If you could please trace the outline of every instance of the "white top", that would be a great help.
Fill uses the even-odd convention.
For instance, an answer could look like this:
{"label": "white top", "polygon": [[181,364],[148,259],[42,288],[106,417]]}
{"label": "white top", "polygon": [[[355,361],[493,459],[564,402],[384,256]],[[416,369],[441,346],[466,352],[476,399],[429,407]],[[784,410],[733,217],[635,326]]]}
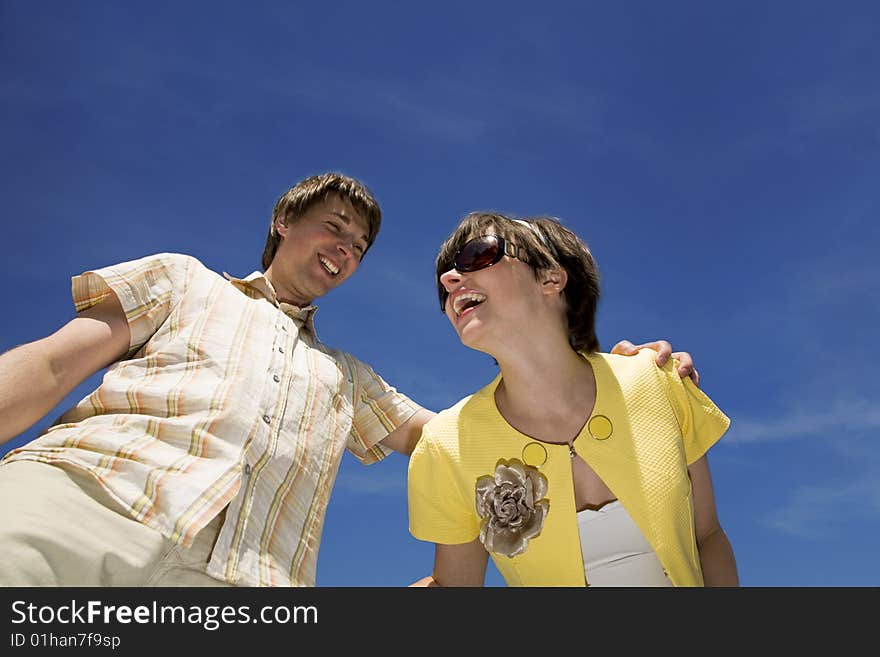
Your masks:
{"label": "white top", "polygon": [[666,587],[672,585],[655,553],[622,504],[617,499],[596,510],[585,509],[577,513],[586,580],[590,586],[622,587],[626,586],[645,587]]}

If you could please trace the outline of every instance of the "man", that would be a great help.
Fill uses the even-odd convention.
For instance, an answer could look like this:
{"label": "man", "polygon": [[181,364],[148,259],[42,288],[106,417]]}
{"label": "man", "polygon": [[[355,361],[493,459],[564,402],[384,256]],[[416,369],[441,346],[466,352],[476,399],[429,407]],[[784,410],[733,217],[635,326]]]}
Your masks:
{"label": "man", "polygon": [[[8,440],[35,423],[88,376],[111,364],[100,386],[36,440],[9,453],[0,464],[0,585],[108,585],[112,586],[313,585],[324,515],[344,448],[368,464],[395,450],[409,455],[432,412],[418,406],[351,355],[322,345],[315,334],[313,301],[351,277],[379,231],[382,212],[368,188],[350,177],[329,173],[303,180],[282,196],[274,208],[260,273],[225,280],[190,256],[164,253],[82,274],[72,280],[77,317],[49,337],[18,347],[0,357],[0,441]],[[651,343],[663,363],[672,349],[665,343]],[[678,354],[685,375],[695,375],[688,354]],[[637,348],[622,342],[616,350],[635,353]]]}

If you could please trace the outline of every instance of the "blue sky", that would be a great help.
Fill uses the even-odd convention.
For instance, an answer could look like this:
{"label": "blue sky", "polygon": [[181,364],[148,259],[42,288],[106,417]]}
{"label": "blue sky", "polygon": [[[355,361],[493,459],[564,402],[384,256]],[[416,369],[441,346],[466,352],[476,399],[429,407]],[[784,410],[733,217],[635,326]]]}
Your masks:
{"label": "blue sky", "polygon": [[[720,518],[734,546],[742,583],[751,586],[880,586],[880,416],[876,335],[880,278],[877,268],[880,150],[880,9],[872,2],[382,3],[203,3],[13,2],[0,3],[0,139],[2,143],[2,277],[10,293],[0,325],[0,351],[46,335],[72,317],[68,279],[80,271],[161,251],[189,252],[213,269],[242,276],[258,268],[269,215],[277,197],[304,176],[335,169],[366,181],[385,209],[382,233],[356,276],[321,302],[316,321],[321,338],[370,362],[383,377],[427,407],[438,411],[484,385],[496,372],[489,357],[462,347],[437,308],[432,278],[435,250],[465,212],[477,210],[556,215],[591,244],[604,279],[597,325],[603,349],[624,338],[637,342],[664,337],[695,357],[705,391],[732,418],[732,429],[710,453]],[[429,573],[433,549],[408,536],[405,457],[395,455],[370,468],[345,457],[325,527],[317,584],[325,586],[397,586]],[[0,448],[3,452],[32,438],[101,379],[95,375],[32,429]]]}

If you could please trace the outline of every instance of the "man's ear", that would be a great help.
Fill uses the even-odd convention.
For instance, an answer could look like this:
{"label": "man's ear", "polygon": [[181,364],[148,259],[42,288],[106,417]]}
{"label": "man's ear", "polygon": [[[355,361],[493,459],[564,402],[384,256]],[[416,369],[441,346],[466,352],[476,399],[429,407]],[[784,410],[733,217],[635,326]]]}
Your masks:
{"label": "man's ear", "polygon": [[542,288],[542,292],[546,294],[561,294],[567,283],[567,273],[562,267],[543,270],[541,276]]}
{"label": "man's ear", "polygon": [[276,217],[273,221],[273,227],[275,234],[282,237],[286,237],[289,226],[285,221],[283,217]]}

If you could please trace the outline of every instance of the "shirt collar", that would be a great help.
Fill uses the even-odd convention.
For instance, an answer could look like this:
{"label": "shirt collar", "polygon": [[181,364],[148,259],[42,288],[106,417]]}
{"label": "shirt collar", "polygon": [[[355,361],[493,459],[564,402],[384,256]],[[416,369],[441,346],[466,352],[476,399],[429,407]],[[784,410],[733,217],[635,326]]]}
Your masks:
{"label": "shirt collar", "polygon": [[242,291],[255,290],[297,323],[306,326],[315,336],[314,317],[318,307],[314,304],[302,307],[279,301],[274,288],[266,276],[261,271],[255,271],[244,278],[236,278],[223,271],[223,276]]}

